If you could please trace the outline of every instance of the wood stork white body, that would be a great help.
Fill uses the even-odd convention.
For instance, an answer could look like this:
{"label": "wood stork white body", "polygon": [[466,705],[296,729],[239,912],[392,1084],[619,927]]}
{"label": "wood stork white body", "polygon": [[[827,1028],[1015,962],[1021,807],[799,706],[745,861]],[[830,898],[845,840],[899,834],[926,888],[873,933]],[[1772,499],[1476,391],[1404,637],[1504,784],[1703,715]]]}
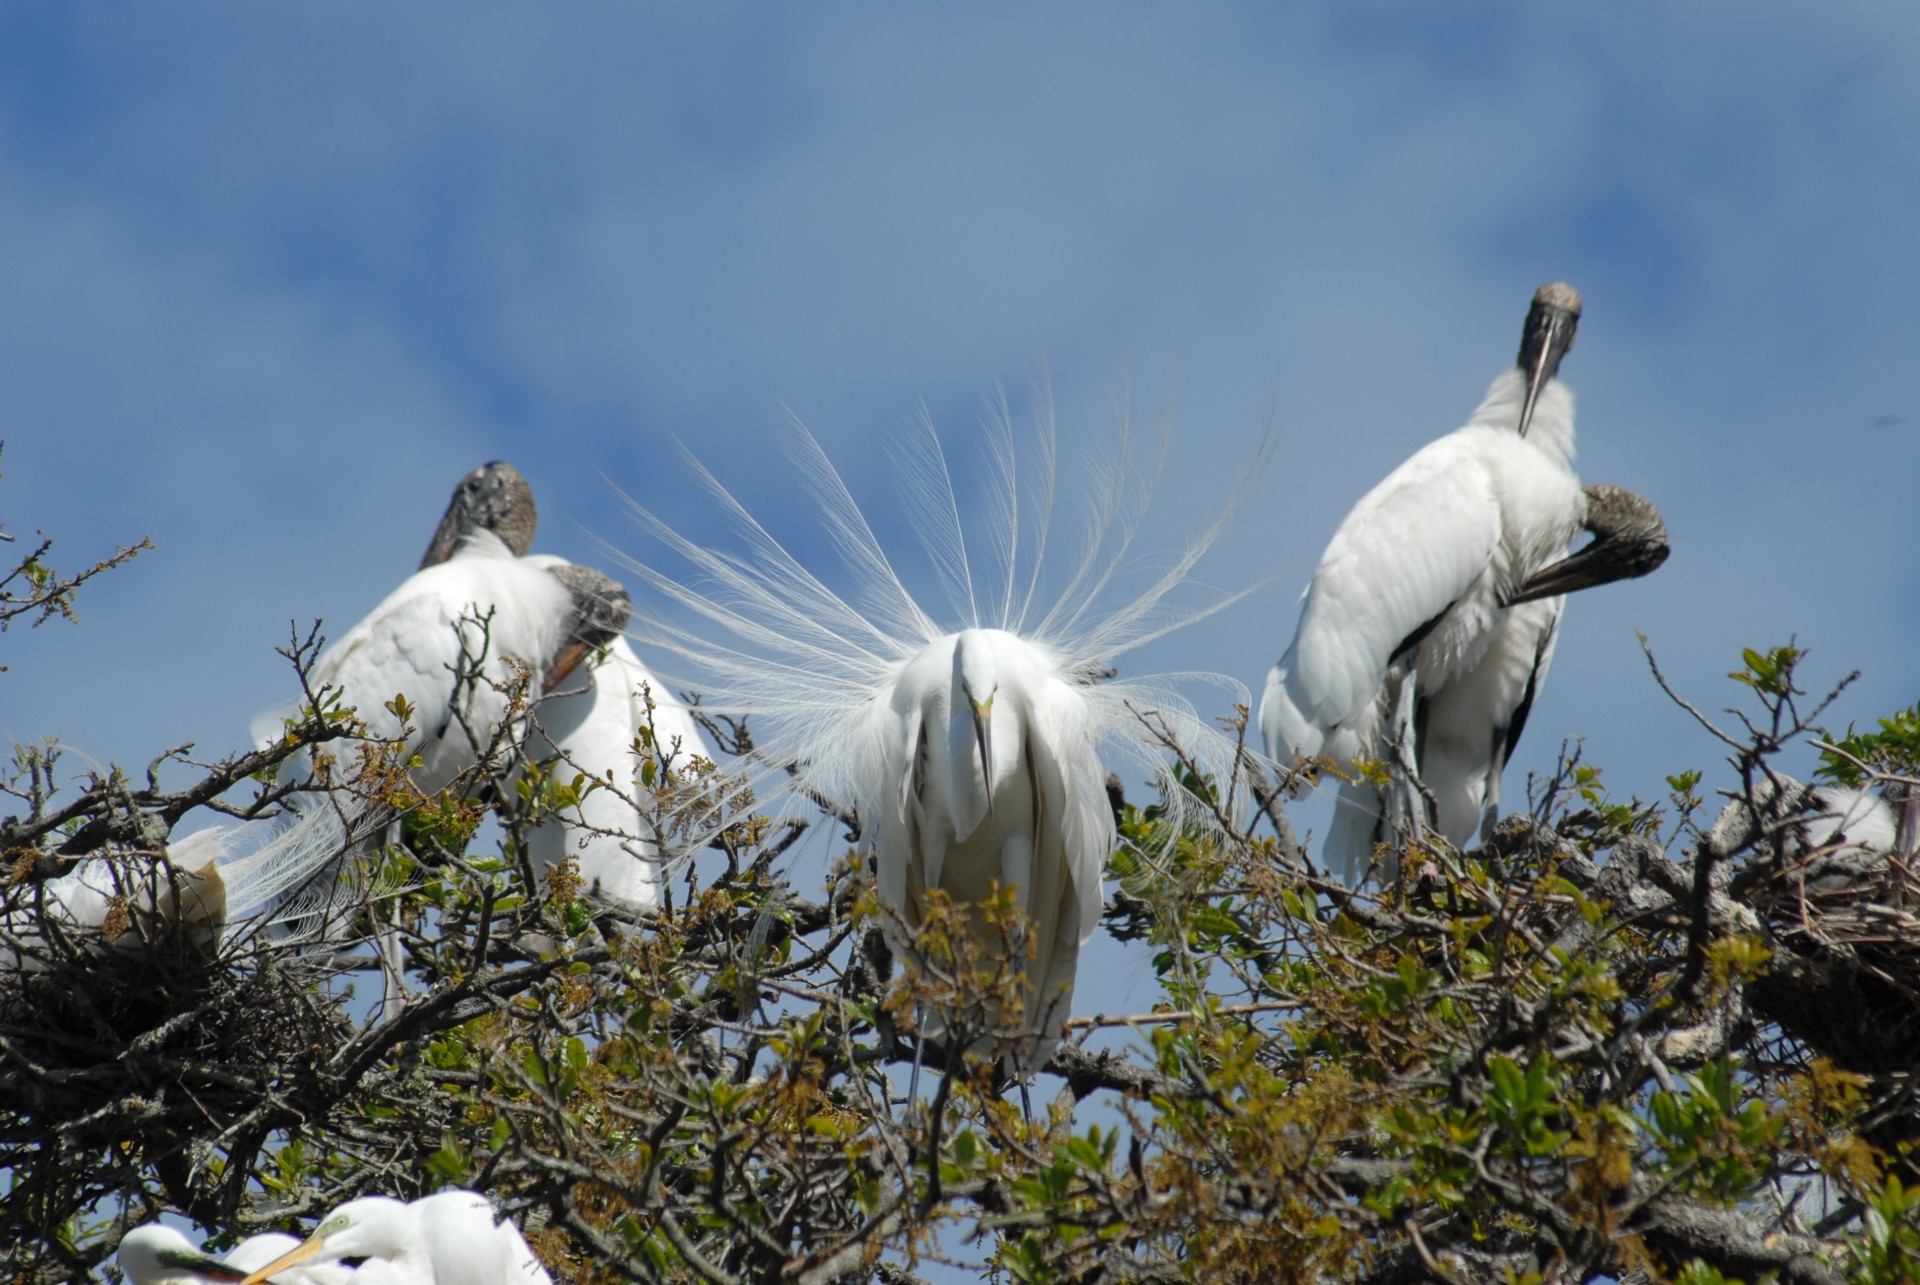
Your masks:
{"label": "wood stork white body", "polygon": [[383,1196],[364,1197],[341,1204],[324,1218],[311,1237],[245,1276],[244,1285],[275,1279],[276,1273],[308,1265],[336,1263],[343,1258],[368,1258],[351,1280],[371,1285],[550,1285],[551,1278],[513,1224],[497,1220],[491,1203],[478,1193],[454,1188],[410,1203]]}
{"label": "wood stork white body", "polygon": [[[314,690],[333,689],[365,725],[365,741],[332,742],[288,761],[283,780],[319,780],[321,755],[330,763],[332,781],[352,780],[356,746],[392,740],[420,760],[409,775],[413,787],[428,797],[488,760],[518,734],[507,690],[524,671],[535,696],[564,680],[593,649],[611,640],[625,624],[629,608],[624,589],[603,574],[579,567],[548,568],[529,563],[495,528],[531,538],[531,492],[509,467],[495,463],[474,472],[458,488],[434,544],[453,539],[452,555],[418,570],[320,656],[309,679]],[[335,788],[325,798],[293,803],[298,823],[258,852],[221,865],[230,901],[240,910],[272,904],[310,882],[388,817],[348,790]],[[526,512],[499,497],[524,491]],[[271,741],[280,731],[256,724],[256,735]],[[399,695],[409,703],[409,718],[395,711]]]}
{"label": "wood stork white body", "polygon": [[[1268,754],[1282,764],[1324,755],[1350,773],[1357,758],[1417,762],[1418,780],[1432,797],[1432,825],[1451,842],[1462,845],[1497,814],[1500,777],[1552,658],[1564,603],[1558,592],[1652,569],[1665,554],[1665,532],[1629,539],[1595,523],[1575,470],[1573,395],[1555,376],[1573,339],[1581,302],[1570,286],[1542,286],[1529,312],[1518,366],[1499,374],[1467,425],[1417,451],[1356,504],[1335,533],[1308,588],[1294,638],[1269,674],[1259,714]],[[1353,883],[1367,875],[1390,821],[1377,790],[1358,775],[1341,788],[1324,850],[1328,864]],[[1568,574],[1563,556],[1583,526],[1601,536]],[[1621,491],[1639,517],[1658,515],[1638,497]],[[1541,583],[1561,587],[1539,597]]]}
{"label": "wood stork white body", "polygon": [[[528,836],[529,855],[536,871],[544,873],[571,856],[590,895],[629,907],[644,909],[658,905],[664,871],[652,819],[643,803],[647,788],[638,781],[647,759],[681,770],[696,756],[712,760],[713,752],[685,706],[645,668],[625,638],[617,638],[538,704],[527,749],[529,759],[552,762],[557,779],[569,782],[580,774],[605,784],[587,791],[576,806],[534,828]],[[566,565],[550,555],[531,555],[526,561],[549,567]],[[642,745],[642,730],[651,728],[653,746]]]}
{"label": "wood stork white body", "polygon": [[[1103,756],[1122,754],[1160,783],[1176,813],[1195,802],[1170,776],[1156,730],[1177,739],[1216,781],[1233,779],[1236,745],[1163,678],[1110,675],[1111,658],[1205,615],[1219,603],[1184,610],[1169,601],[1219,530],[1218,523],[1130,601],[1114,601],[1146,500],[1124,440],[1092,506],[1097,518],[1075,565],[1064,560],[1058,601],[1039,594],[1056,456],[1050,405],[1038,406],[1040,474],[1017,479],[1012,426],[1003,403],[984,425],[985,495],[963,510],[933,426],[924,420],[897,443],[905,477],[897,488],[951,608],[950,624],[935,619],[909,592],[835,468],[806,429],[794,425],[791,476],[812,493],[844,568],[842,589],[798,560],[710,474],[700,473],[739,535],[735,548],[706,548],[636,504],[636,519],[689,570],[669,573],[630,562],[651,588],[711,626],[677,628],[656,617],[648,645],[676,651],[716,714],[751,716],[759,767],[747,766],[762,801],[784,797],[814,816],[813,797],[850,807],[877,875],[882,925],[896,949],[925,974],[914,940],[933,889],[943,890],[971,924],[980,953],[1013,966],[1001,976],[1026,999],[1023,1018],[956,999],[949,1014],[928,1009],[932,1030],[959,1037],[1026,1073],[1046,1062],[1069,1012],[1079,953],[1100,917],[1102,872],[1115,838]],[[1020,940],[1007,940],[978,910],[996,882],[1027,914]],[[977,510],[993,557],[962,533]]]}

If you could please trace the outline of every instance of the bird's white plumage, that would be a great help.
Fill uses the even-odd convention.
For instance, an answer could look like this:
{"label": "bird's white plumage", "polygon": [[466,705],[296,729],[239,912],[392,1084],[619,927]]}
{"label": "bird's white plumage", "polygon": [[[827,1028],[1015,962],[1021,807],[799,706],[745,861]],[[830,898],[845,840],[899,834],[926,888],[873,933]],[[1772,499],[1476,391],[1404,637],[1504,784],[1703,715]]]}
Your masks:
{"label": "bird's white plumage", "polygon": [[[1103,863],[1115,840],[1092,728],[1085,724],[1082,695],[1048,650],[1001,630],[974,629],[936,639],[903,668],[869,724],[875,784],[900,783],[878,799],[877,890],[882,903],[898,913],[897,939],[924,923],[928,891],[939,888],[958,906],[978,907],[997,888],[1011,890],[1030,926],[1032,959],[1026,970],[1026,1034],[1033,1042],[1019,1057],[1029,1069],[1043,1063],[1069,1010],[1080,950],[1099,924]],[[968,696],[992,702],[983,727],[992,749],[983,762]],[[972,926],[995,950],[1008,949],[996,929],[976,910]]]}
{"label": "bird's white plumage", "polygon": [[[565,782],[580,774],[605,783],[587,792],[575,808],[534,828],[526,841],[535,870],[543,873],[571,856],[591,894],[633,907],[648,908],[657,904],[663,870],[653,821],[644,805],[647,790],[638,781],[644,759],[664,760],[680,770],[695,756],[713,760],[714,754],[692,717],[670,690],[647,671],[624,638],[619,638],[537,706],[527,751],[531,759],[552,762],[555,775]],[[653,748],[639,745],[642,728],[652,727]]]}
{"label": "bird's white plumage", "polygon": [[363,1285],[552,1285],[551,1278],[513,1224],[497,1220],[492,1204],[478,1193],[454,1188],[410,1203],[382,1196],[361,1197],[338,1206],[323,1219],[313,1235],[276,1261],[263,1264],[247,1277],[248,1285],[273,1278],[267,1273],[278,1266],[334,1263],[344,1258],[368,1257],[369,1261],[350,1279]]}
{"label": "bird's white plumage", "polygon": [[[1554,598],[1505,609],[1500,604],[1534,572],[1562,557],[1584,520],[1586,499],[1574,470],[1573,394],[1555,379],[1541,389],[1528,433],[1517,433],[1527,380],[1518,369],[1502,372],[1467,425],[1419,450],[1357,503],[1334,535],[1308,589],[1294,639],[1269,675],[1259,717],[1269,754],[1282,763],[1322,754],[1346,765],[1359,756],[1384,757],[1381,735],[1396,695],[1395,662],[1410,639],[1428,630],[1411,652],[1417,692],[1428,704],[1428,740],[1419,759],[1424,783],[1435,793],[1441,833],[1463,844],[1497,799],[1498,774],[1505,761],[1507,723],[1545,675],[1564,599]],[[1371,860],[1379,800],[1369,784],[1344,785],[1327,841],[1326,858],[1351,881],[1364,875]]]}
{"label": "bird's white plumage", "polygon": [[502,726],[508,709],[503,689],[512,681],[516,661],[537,677],[561,645],[573,606],[566,587],[537,562],[516,557],[494,534],[484,530],[471,533],[452,558],[414,573],[319,658],[313,680],[340,689],[374,738],[399,738],[408,729],[386,705],[401,693],[418,709],[407,744],[423,761],[413,772],[413,782],[424,794],[436,793],[481,760],[491,733]]}
{"label": "bird's white plumage", "polygon": [[[1058,595],[1042,593],[1057,455],[1050,409],[1042,398],[1032,475],[1020,475],[1004,400],[984,424],[985,496],[974,505],[961,502],[936,434],[924,417],[894,446],[905,477],[899,491],[949,603],[948,624],[936,620],[909,591],[839,476],[810,433],[793,428],[793,477],[813,496],[848,585],[837,589],[793,554],[709,474],[693,465],[739,534],[738,548],[707,548],[636,505],[642,527],[692,569],[675,575],[630,563],[654,590],[717,628],[655,626],[648,646],[675,650],[694,669],[707,709],[750,715],[765,766],[756,780],[763,799],[817,793],[854,806],[874,860],[888,929],[901,946],[918,926],[923,894],[936,886],[970,906],[997,880],[1031,911],[1039,948],[1025,976],[1031,1002],[1014,1061],[1027,1069],[1043,1062],[1067,1013],[1079,949],[1098,923],[1101,872],[1114,838],[1101,754],[1121,752],[1163,781],[1168,765],[1141,714],[1151,710],[1223,785],[1235,768],[1234,744],[1162,678],[1096,679],[1114,657],[1218,607],[1180,608],[1170,601],[1227,516],[1131,597],[1114,602],[1152,488],[1142,485],[1124,435],[1097,474],[1089,538],[1076,561],[1066,562]],[[984,514],[987,542],[968,541],[964,514]],[[992,701],[990,716],[975,724],[969,701]],[[1176,809],[1188,797],[1169,786]]]}
{"label": "bird's white plumage", "polygon": [[[227,898],[219,864],[228,847],[229,831],[213,826],[169,843],[165,862],[147,867],[97,858],[84,860],[68,872],[45,882],[37,897],[20,894],[0,924],[0,970],[37,971],[45,965],[49,933],[84,949],[112,946],[139,951],[156,941],[174,937],[192,954],[208,954],[216,945],[226,918]],[[109,941],[102,933],[116,905],[126,908],[125,926]]]}
{"label": "bird's white plumage", "polygon": [[[480,762],[509,718],[507,689],[522,667],[534,676],[534,689],[566,637],[575,608],[571,593],[546,569],[518,557],[492,532],[482,529],[469,534],[451,559],[415,572],[321,655],[312,672],[312,686],[336,689],[365,725],[367,738],[397,740],[420,760],[410,779],[423,794],[433,795]],[[362,828],[385,820],[351,792],[335,790],[327,799],[295,804],[296,820],[257,850],[221,864],[232,909],[238,914],[274,905],[330,868],[359,837]],[[335,763],[334,780],[353,778],[357,741],[349,740],[316,747]],[[302,781],[315,773],[315,762],[304,754],[287,761],[282,778]],[[388,706],[402,694],[412,708],[411,726]],[[255,725],[257,738],[278,738],[277,719],[272,726]]]}
{"label": "bird's white plumage", "polygon": [[[198,1271],[190,1262],[202,1259],[244,1273],[266,1266],[300,1244],[296,1238],[279,1233],[266,1233],[246,1239],[224,1256],[205,1255],[183,1232],[158,1222],[131,1229],[123,1236],[116,1253],[116,1264],[132,1285],[202,1285],[233,1280],[229,1273]],[[353,1270],[338,1264],[310,1264],[291,1268],[269,1278],[270,1285],[343,1285],[356,1278]]]}

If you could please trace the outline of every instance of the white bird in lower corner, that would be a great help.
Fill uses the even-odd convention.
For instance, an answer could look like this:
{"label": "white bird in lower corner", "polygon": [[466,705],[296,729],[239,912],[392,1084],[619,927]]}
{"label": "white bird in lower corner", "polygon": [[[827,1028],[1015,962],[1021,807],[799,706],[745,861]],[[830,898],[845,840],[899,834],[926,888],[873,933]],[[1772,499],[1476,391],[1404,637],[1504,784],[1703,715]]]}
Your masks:
{"label": "white bird in lower corner", "polygon": [[289,1269],[336,1263],[347,1258],[368,1259],[351,1279],[358,1285],[550,1285],[552,1280],[514,1224],[498,1218],[490,1201],[480,1194],[462,1189],[451,1189],[410,1203],[383,1196],[358,1197],[333,1209],[306,1240],[245,1276],[242,1285],[258,1285]]}
{"label": "white bird in lower corner", "polygon": [[[1282,765],[1325,756],[1346,776],[1323,852],[1329,865],[1353,884],[1375,870],[1377,853],[1416,817],[1458,846],[1497,816],[1500,774],[1522,731],[1554,652],[1566,591],[1648,573],[1666,559],[1667,538],[1657,510],[1643,498],[1617,487],[1582,487],[1574,471],[1574,398],[1556,374],[1574,339],[1582,302],[1572,287],[1556,282],[1539,288],[1528,312],[1517,365],[1498,376],[1466,426],[1420,449],[1359,501],[1337,529],[1309,585],[1293,640],[1269,675],[1258,716],[1269,756]],[[1383,760],[1402,797],[1385,799],[1356,767],[1359,759]],[[1569,559],[1565,552],[1582,527],[1594,533],[1594,542]],[[1394,878],[1398,860],[1387,847],[1377,873]]]}
{"label": "white bird in lower corner", "polygon": [[[1173,778],[1164,738],[1178,743],[1224,789],[1237,767],[1236,745],[1164,680],[1112,676],[1112,658],[1218,609],[1220,602],[1182,610],[1169,601],[1225,521],[1224,516],[1129,602],[1110,603],[1115,578],[1137,555],[1131,545],[1146,504],[1124,436],[1091,507],[1097,518],[1077,566],[1067,566],[1059,601],[1040,597],[1056,452],[1050,404],[1038,413],[1042,475],[1016,480],[1012,428],[1003,403],[986,424],[985,454],[993,468],[981,500],[992,558],[974,561],[944,454],[929,422],[900,444],[904,478],[899,488],[957,622],[941,625],[907,590],[837,472],[809,432],[794,426],[792,475],[816,499],[851,584],[843,593],[798,561],[711,476],[699,473],[750,547],[743,551],[703,548],[636,504],[637,520],[692,571],[674,576],[631,563],[654,589],[717,626],[711,635],[661,626],[654,644],[677,651],[699,675],[705,709],[752,716],[760,797],[827,798],[852,807],[875,872],[885,935],[924,976],[930,965],[915,945],[935,889],[952,900],[978,954],[1003,969],[1009,994],[1022,992],[1021,1016],[959,1000],[948,1012],[930,1009],[922,1030],[942,1036],[957,1032],[1024,1075],[1048,1060],[1071,1008],[1080,951],[1100,922],[1102,873],[1116,838],[1102,752],[1123,753],[1162,787],[1170,808],[1183,817],[1195,800]],[[996,886],[1020,912],[1012,941],[981,907]]]}
{"label": "white bird in lower corner", "polygon": [[[223,1282],[237,1282],[259,1267],[265,1266],[299,1244],[296,1238],[279,1233],[267,1233],[248,1238],[226,1255],[215,1257],[196,1247],[184,1233],[165,1224],[153,1223],[132,1229],[123,1236],[116,1252],[116,1264],[132,1285],[212,1285]],[[352,1269],[339,1264],[313,1264],[306,1267],[296,1267],[268,1278],[270,1285],[345,1285],[356,1277]]]}

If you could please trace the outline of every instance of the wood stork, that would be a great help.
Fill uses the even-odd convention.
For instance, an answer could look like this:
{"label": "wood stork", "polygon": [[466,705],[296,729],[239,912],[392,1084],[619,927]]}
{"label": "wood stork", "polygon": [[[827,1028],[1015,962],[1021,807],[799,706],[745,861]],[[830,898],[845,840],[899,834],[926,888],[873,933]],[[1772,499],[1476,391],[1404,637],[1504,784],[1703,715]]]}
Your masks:
{"label": "wood stork", "polygon": [[[826,454],[805,428],[793,425],[791,475],[816,501],[849,585],[838,590],[795,557],[711,475],[697,469],[747,547],[705,548],[636,504],[636,519],[691,572],[670,574],[630,562],[651,587],[713,626],[674,629],[656,620],[654,644],[676,650],[699,675],[706,708],[750,715],[764,774],[754,780],[760,796],[826,797],[851,805],[876,874],[882,929],[923,976],[931,969],[916,943],[934,889],[963,912],[962,928],[1023,999],[1021,1015],[962,1002],[928,1014],[927,1033],[958,1032],[1025,1074],[1046,1062],[1069,1012],[1080,952],[1100,920],[1102,872],[1115,837],[1102,754],[1125,754],[1160,783],[1176,811],[1194,801],[1171,777],[1158,733],[1177,740],[1222,783],[1236,768],[1235,745],[1164,680],[1141,676],[1092,681],[1117,655],[1207,613],[1170,602],[1218,529],[1193,544],[1132,601],[1113,601],[1147,499],[1124,443],[1091,506],[1098,518],[1057,602],[1040,595],[1056,446],[1050,405],[1039,406],[1039,474],[1017,479],[1012,425],[1003,405],[985,424],[990,474],[978,505],[961,506],[936,432],[923,420],[897,444],[905,475],[898,489],[951,606],[951,624],[938,621],[911,594]],[[1004,936],[981,908],[995,886],[1014,899],[1023,931]],[[962,532],[978,511],[992,557]]]}
{"label": "wood stork", "polygon": [[[624,637],[617,637],[564,686],[550,693],[536,708],[527,747],[529,758],[549,763],[557,779],[568,783],[580,775],[599,783],[560,815],[535,826],[528,836],[528,854],[536,871],[547,872],[571,856],[590,895],[631,908],[644,909],[658,905],[664,869],[653,821],[642,801],[647,789],[640,781],[643,766],[649,759],[683,771],[695,756],[713,760],[713,752],[685,706],[645,668]],[[529,560],[553,566],[561,560],[536,554]],[[642,729],[651,729],[652,748],[642,743]]]}
{"label": "wood stork", "polygon": [[410,1203],[379,1195],[349,1200],[326,1215],[310,1238],[244,1277],[243,1285],[255,1285],[291,1268],[364,1256],[370,1260],[352,1280],[388,1285],[552,1285],[552,1281],[514,1225],[497,1219],[490,1201],[472,1190],[452,1189]]}
{"label": "wood stork", "polygon": [[[430,797],[494,756],[512,738],[519,714],[507,695],[519,669],[532,674],[534,694],[554,689],[593,651],[616,637],[631,610],[624,588],[603,574],[581,566],[538,566],[518,557],[533,529],[531,491],[511,467],[495,461],[462,479],[428,554],[451,540],[453,554],[416,572],[320,656],[309,679],[315,691],[336,690],[365,726],[366,742],[395,742],[418,761],[408,774],[413,789]],[[269,905],[308,884],[360,839],[388,821],[387,813],[346,789],[334,788],[324,798],[294,805],[298,823],[257,852],[221,864],[230,903],[238,909]],[[287,780],[352,778],[350,755],[334,743],[288,761]],[[411,710],[403,719],[394,699],[404,695]]]}
{"label": "wood stork", "polygon": [[[1358,758],[1390,761],[1397,782],[1415,781],[1426,802],[1403,803],[1457,845],[1497,815],[1500,773],[1517,742],[1552,657],[1567,591],[1649,572],[1667,556],[1666,530],[1649,501],[1615,487],[1582,488],[1574,472],[1574,397],[1556,375],[1575,337],[1582,302],[1571,286],[1553,282],[1538,289],[1526,318],[1517,366],[1499,375],[1467,425],[1419,450],[1358,502],[1336,531],[1308,587],[1294,638],[1269,674],[1259,718],[1269,756],[1283,764],[1325,755],[1353,777],[1339,791],[1325,859],[1351,883],[1365,877],[1398,812],[1354,766]],[[1576,555],[1562,556],[1583,526],[1596,538]],[[1382,873],[1390,879],[1398,866],[1389,853]]]}
{"label": "wood stork", "polygon": [[[585,661],[587,669],[540,701],[526,747],[529,758],[553,765],[564,782],[583,776],[597,784],[562,815],[538,825],[527,836],[529,857],[536,872],[546,872],[571,856],[590,894],[634,909],[657,905],[663,871],[652,820],[637,803],[638,779],[647,758],[684,768],[695,756],[713,759],[712,749],[681,702],[648,672],[624,637],[617,637]],[[529,564],[557,572],[570,564],[552,555],[527,555],[538,526],[532,493],[522,476],[497,460],[471,474],[460,484],[466,503]],[[421,559],[424,568],[453,554],[461,528],[451,507]],[[651,729],[653,749],[639,745],[643,729]]]}

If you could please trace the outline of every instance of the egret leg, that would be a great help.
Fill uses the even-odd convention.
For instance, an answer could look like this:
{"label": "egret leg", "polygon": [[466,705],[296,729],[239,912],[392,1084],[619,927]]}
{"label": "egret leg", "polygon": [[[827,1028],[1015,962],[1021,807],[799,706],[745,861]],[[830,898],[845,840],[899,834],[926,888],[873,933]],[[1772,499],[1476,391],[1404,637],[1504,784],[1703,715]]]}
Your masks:
{"label": "egret leg", "polygon": [[1019,1094],[1023,1112],[1023,1120],[1030,1130],[1033,1120],[1030,1097],[1029,1086],[1026,1080],[1023,1078],[1018,1081]]}
{"label": "egret leg", "polygon": [[[404,961],[398,926],[389,924],[377,929],[376,952],[383,978],[382,1020],[389,1021],[397,1018],[406,1005],[408,997],[404,975]],[[401,838],[400,822],[396,821],[389,824],[385,842],[390,846],[398,844]],[[380,913],[377,909],[372,912],[377,919]]]}
{"label": "egret leg", "polygon": [[915,1012],[916,1017],[913,1055],[911,1064],[909,1086],[907,1098],[910,1104],[917,1104],[918,1083],[925,1044],[925,1021],[926,1017],[924,1005],[916,1005]]}

